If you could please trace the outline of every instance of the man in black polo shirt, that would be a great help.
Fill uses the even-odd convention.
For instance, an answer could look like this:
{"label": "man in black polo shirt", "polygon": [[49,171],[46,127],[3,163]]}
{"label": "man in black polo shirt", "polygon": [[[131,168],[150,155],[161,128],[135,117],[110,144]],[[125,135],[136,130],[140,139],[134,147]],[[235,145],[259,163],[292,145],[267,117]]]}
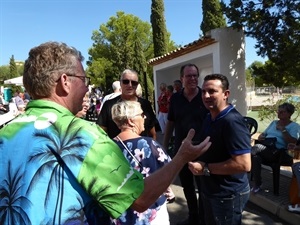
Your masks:
{"label": "man in black polo shirt", "polygon": [[[208,111],[203,104],[201,96],[201,90],[198,85],[199,77],[199,72],[198,67],[194,64],[186,64],[181,67],[180,74],[180,78],[184,87],[181,91],[173,94],[170,100],[168,119],[166,126],[164,138],[164,146],[166,150],[173,132],[173,128],[175,128],[175,142],[174,153],[177,152],[184,138],[192,127],[196,132],[193,139],[194,143],[200,142],[200,133],[203,121],[208,113]],[[197,198],[197,194],[195,188],[195,183],[194,179],[195,177],[199,192],[200,190],[199,177],[193,175],[186,164],[179,174],[179,176],[185,197],[187,201],[188,211],[189,209],[189,218],[177,224],[182,225],[188,225],[192,224],[194,225],[203,224],[203,212],[201,198]]]}
{"label": "man in black polo shirt", "polygon": [[145,136],[149,136],[156,140],[156,133],[155,129],[156,117],[153,109],[150,102],[147,100],[136,96],[136,89],[138,85],[138,75],[136,71],[129,69],[127,69],[122,72],[120,80],[122,93],[118,96],[112,99],[105,101],[99,115],[97,120],[97,124],[101,126],[107,133],[110,138],[116,137],[120,132],[120,130],[114,122],[112,118],[111,111],[112,106],[116,103],[123,100],[132,101],[136,101],[140,102],[143,112],[146,117],[145,122],[145,131],[140,135]]}
{"label": "man in black polo shirt", "polygon": [[250,189],[247,174],[251,169],[250,142],[250,133],[244,122],[242,115],[232,105],[228,103],[228,98],[230,93],[228,80],[226,76],[219,74],[214,74],[205,76],[202,88],[202,98],[205,106],[209,109],[210,113],[205,120],[203,124],[200,141],[206,136],[210,136],[212,144],[206,153],[201,156],[198,162],[189,162],[189,169],[196,175],[200,175],[201,181],[202,200],[204,205],[205,219],[205,224],[241,224],[243,210],[250,196]]}

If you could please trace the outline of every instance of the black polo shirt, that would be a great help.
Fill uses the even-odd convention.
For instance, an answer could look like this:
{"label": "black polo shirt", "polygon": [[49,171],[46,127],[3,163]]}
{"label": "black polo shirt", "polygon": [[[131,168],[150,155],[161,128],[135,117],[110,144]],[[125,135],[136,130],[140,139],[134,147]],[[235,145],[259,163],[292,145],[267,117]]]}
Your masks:
{"label": "black polo shirt", "polygon": [[[112,99],[105,101],[105,102],[101,110],[96,123],[99,125],[107,128],[107,133],[110,138],[113,138],[117,136],[120,132],[120,130],[115,123],[112,118],[111,111],[112,106],[117,103],[117,102],[122,101],[121,96],[121,95],[118,96]],[[146,116],[144,127],[145,127],[145,131],[141,133],[141,136],[150,136],[150,130],[155,126],[156,118],[150,102],[148,100],[141,98],[138,97],[138,101],[141,105],[141,107],[143,111]]]}
{"label": "black polo shirt", "polygon": [[174,122],[175,128],[175,153],[180,146],[182,141],[187,135],[189,130],[192,128],[195,130],[195,135],[192,141],[199,142],[200,140],[200,133],[204,118],[206,117],[209,111],[206,108],[203,103],[201,95],[202,90],[198,87],[199,90],[197,95],[190,101],[187,100],[183,93],[184,89],[179,92],[173,94],[170,99],[170,104],[168,116],[168,120]]}

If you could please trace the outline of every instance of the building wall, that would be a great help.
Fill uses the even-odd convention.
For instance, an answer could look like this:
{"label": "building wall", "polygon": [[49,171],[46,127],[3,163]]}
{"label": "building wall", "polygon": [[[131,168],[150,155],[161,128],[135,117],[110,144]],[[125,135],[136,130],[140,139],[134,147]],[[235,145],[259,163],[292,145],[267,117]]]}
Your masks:
{"label": "building wall", "polygon": [[157,104],[157,100],[160,93],[159,87],[160,83],[164,82],[168,85],[173,84],[173,81],[180,78],[180,67],[187,63],[193,63],[197,65],[200,71],[199,86],[202,87],[203,78],[207,75],[213,73],[222,73],[229,78],[231,94],[229,100],[243,116],[247,114],[246,94],[245,77],[245,40],[243,32],[234,30],[231,28],[220,28],[210,31],[211,37],[217,41],[212,44],[183,55],[153,66],[155,93],[155,101]]}

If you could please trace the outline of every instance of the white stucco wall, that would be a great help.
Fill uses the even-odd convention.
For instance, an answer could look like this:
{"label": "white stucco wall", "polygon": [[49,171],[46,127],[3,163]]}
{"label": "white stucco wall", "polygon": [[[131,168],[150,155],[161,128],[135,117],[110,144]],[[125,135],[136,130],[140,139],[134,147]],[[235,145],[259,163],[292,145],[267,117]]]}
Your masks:
{"label": "white stucco wall", "polygon": [[228,77],[230,84],[230,88],[231,94],[229,100],[237,109],[242,115],[246,115],[247,111],[246,98],[245,73],[245,40],[243,32],[234,30],[230,28],[222,28],[218,29],[215,29],[210,32],[212,38],[216,40],[216,43],[210,45],[162,63],[154,66],[153,67],[155,91],[155,103],[160,93],[159,88],[159,84],[163,82],[168,85],[172,85],[174,80],[179,79],[180,75],[180,67],[187,63],[193,63],[197,65],[200,72],[199,85],[201,88],[203,79],[207,75],[213,73],[221,73]]}

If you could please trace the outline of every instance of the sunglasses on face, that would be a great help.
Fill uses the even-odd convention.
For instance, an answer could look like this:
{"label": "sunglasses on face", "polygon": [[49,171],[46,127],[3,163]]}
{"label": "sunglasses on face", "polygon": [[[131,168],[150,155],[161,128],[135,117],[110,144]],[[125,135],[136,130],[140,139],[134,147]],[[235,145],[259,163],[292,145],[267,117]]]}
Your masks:
{"label": "sunglasses on face", "polygon": [[127,85],[128,85],[130,82],[132,86],[137,86],[139,82],[137,81],[130,80],[126,79],[121,80],[122,82],[122,84]]}

